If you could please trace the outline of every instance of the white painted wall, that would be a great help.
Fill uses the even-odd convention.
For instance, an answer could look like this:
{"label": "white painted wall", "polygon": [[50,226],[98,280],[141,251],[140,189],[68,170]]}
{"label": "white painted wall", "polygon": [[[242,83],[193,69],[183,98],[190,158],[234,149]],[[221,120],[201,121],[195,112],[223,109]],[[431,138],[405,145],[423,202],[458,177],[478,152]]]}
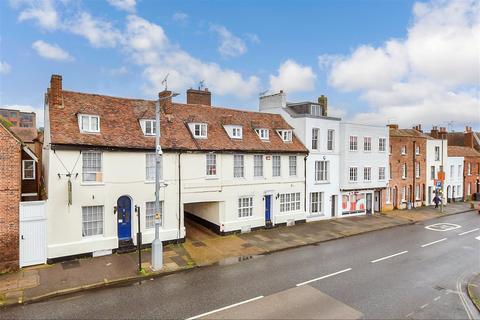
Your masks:
{"label": "white painted wall", "polygon": [[[446,174],[446,179],[448,179],[450,167],[448,163],[448,144],[447,140],[443,140],[443,154],[442,151],[442,139],[434,139],[432,140],[426,140],[426,165],[425,174],[426,178],[425,193],[426,197],[425,200],[427,205],[432,205],[434,204],[433,200],[435,196],[434,194],[435,190],[435,186],[434,185],[435,179],[438,179],[438,173],[441,169],[442,165],[442,158],[444,165],[444,170]],[[438,147],[440,151],[438,161],[435,157],[435,148]],[[433,178],[431,170],[432,167],[435,167],[435,175]],[[445,186],[445,194],[447,189]],[[446,204],[446,197],[444,202]]]}
{"label": "white painted wall", "polygon": [[[445,196],[449,199],[462,200],[463,196],[464,184],[463,176],[464,170],[464,157],[447,157],[446,169],[445,186]],[[453,173],[452,170],[452,165],[453,167]],[[449,191],[449,194],[446,192]]]}

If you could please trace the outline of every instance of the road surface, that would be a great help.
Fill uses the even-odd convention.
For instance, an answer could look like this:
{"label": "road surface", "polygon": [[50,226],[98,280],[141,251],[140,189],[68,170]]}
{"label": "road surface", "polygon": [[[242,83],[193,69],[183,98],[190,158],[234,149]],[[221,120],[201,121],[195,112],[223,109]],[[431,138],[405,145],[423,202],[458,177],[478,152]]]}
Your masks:
{"label": "road surface", "polygon": [[331,317],[379,319],[458,319],[479,318],[479,314],[472,306],[462,287],[467,279],[475,272],[480,272],[480,215],[473,211],[411,225],[402,226],[252,258],[239,263],[201,268],[154,279],[131,285],[81,293],[43,302],[8,308],[0,311],[0,319],[15,318],[39,319],[44,318],[93,318],[97,319],[150,318],[253,318],[292,318],[288,311],[293,311],[297,318],[321,318],[327,314]]}

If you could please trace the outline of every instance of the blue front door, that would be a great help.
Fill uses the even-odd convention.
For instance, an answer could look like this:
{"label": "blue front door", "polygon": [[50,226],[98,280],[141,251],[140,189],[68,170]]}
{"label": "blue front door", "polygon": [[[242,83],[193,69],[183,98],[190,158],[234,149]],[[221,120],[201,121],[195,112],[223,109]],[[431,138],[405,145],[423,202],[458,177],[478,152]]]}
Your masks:
{"label": "blue front door", "polygon": [[130,198],[126,196],[121,196],[117,201],[117,208],[118,230],[118,236],[119,240],[131,240],[131,202]]}
{"label": "blue front door", "polygon": [[271,221],[271,195],[266,195],[265,198],[265,221]]}

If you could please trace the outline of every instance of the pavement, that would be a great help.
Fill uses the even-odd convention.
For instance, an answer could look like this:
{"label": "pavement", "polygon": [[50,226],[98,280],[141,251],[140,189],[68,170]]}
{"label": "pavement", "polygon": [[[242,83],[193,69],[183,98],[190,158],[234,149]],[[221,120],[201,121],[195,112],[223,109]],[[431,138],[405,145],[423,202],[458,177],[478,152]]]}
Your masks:
{"label": "pavement", "polygon": [[291,312],[290,317],[307,319],[322,318],[327,314],[336,319],[362,318],[371,319],[476,319],[480,314],[469,302],[465,289],[471,275],[480,271],[479,214],[473,211],[447,216],[432,220],[358,235],[258,256],[238,263],[211,265],[131,284],[69,295],[36,303],[13,306],[0,311],[0,319],[42,319],[54,317],[60,319],[127,319],[131,318],[152,319],[196,319],[200,318],[217,319],[245,319],[282,318],[283,312]]}
{"label": "pavement", "polygon": [[476,273],[469,282],[467,287],[468,289],[468,294],[470,298],[478,310],[480,311],[480,273]]}
{"label": "pavement", "polygon": [[[39,301],[66,294],[166,275],[176,272],[200,266],[216,265],[227,265],[256,258],[265,254],[341,238],[412,223],[442,216],[439,211],[428,207],[423,207],[405,212],[392,211],[386,214],[351,217],[313,222],[289,227],[281,227],[242,234],[221,237],[202,226],[186,220],[187,238],[184,244],[164,246],[164,267],[159,273],[150,270],[150,249],[142,250],[143,272],[139,273],[137,253],[115,254],[101,257],[73,260],[55,264],[23,268],[21,271],[0,276],[0,306]],[[445,214],[454,214],[469,210],[469,205],[465,203],[458,203],[446,206]]]}

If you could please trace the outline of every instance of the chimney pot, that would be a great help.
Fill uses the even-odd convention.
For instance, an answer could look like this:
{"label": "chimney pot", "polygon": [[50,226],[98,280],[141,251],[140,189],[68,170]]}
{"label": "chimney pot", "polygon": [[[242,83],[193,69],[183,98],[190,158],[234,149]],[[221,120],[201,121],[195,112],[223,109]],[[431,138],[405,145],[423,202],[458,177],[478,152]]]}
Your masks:
{"label": "chimney pot", "polygon": [[328,114],[328,101],[327,97],[322,94],[317,100],[319,104],[322,108],[322,116],[327,116]]}
{"label": "chimney pot", "polygon": [[398,127],[399,129],[398,124],[388,124],[387,126],[391,129],[398,129]]}

